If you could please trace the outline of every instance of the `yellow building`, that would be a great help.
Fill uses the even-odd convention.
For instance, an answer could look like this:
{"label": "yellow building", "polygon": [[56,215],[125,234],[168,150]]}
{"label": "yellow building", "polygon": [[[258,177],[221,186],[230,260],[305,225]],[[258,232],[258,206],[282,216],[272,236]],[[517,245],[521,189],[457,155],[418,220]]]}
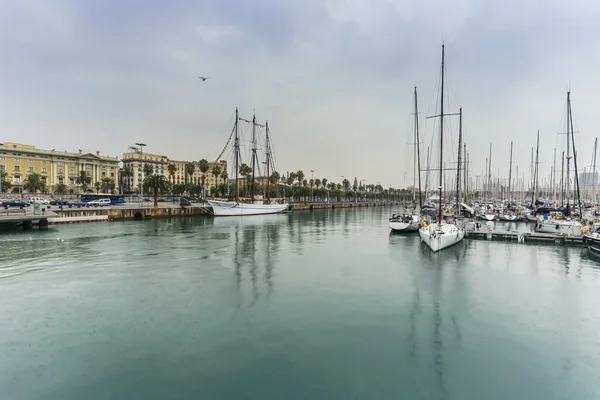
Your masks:
{"label": "yellow building", "polygon": [[[193,162],[195,169],[194,173],[191,177],[186,174],[186,165],[192,163],[188,161],[181,161],[171,160],[168,162],[175,165],[177,169],[173,177],[167,174],[168,179],[175,184],[183,184],[187,183],[202,184],[202,173],[200,170],[197,162]],[[205,175],[205,187],[209,190],[211,186],[215,186],[216,179],[212,172],[214,166],[218,165],[221,171],[227,171],[227,161],[223,160],[216,163],[214,162],[209,162],[209,168]],[[223,180],[219,175],[218,180],[219,183],[223,183]]]}
{"label": "yellow building", "polygon": [[36,173],[40,174],[48,192],[52,192],[56,184],[65,184],[75,193],[77,188],[76,178],[80,175],[80,171],[86,171],[91,179],[90,188],[96,182],[100,181],[104,178],[112,178],[117,186],[118,182],[118,167],[119,161],[118,157],[100,156],[99,151],[95,154],[79,152],[75,153],[64,151],[38,149],[34,146],[17,143],[6,142],[0,144],[0,170],[5,170],[7,174],[6,180],[11,183],[16,190],[22,190],[23,184],[29,174]]}
{"label": "yellow building", "polygon": [[156,154],[141,152],[128,152],[123,154],[122,161],[124,168],[128,167],[133,169],[133,177],[124,178],[123,185],[133,191],[139,190],[139,186],[143,179],[143,166],[147,164],[153,167],[155,175],[162,175],[168,178],[167,166],[169,161],[167,156]]}

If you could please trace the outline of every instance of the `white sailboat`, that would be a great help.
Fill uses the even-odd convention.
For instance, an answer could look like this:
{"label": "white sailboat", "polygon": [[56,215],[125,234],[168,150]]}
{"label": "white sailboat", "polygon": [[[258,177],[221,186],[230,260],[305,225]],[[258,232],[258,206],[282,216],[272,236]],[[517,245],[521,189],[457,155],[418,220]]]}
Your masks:
{"label": "white sailboat", "polygon": [[265,125],[266,139],[266,165],[267,187],[266,192],[268,201],[256,200],[254,194],[255,169],[258,162],[257,156],[256,135],[255,127],[258,125],[254,116],[251,122],[253,126],[252,151],[252,177],[251,186],[252,194],[250,202],[240,202],[239,189],[240,148],[239,131],[238,126],[240,118],[236,107],[235,127],[234,131],[235,135],[234,143],[235,165],[235,178],[236,186],[235,201],[229,201],[207,200],[212,208],[214,216],[245,216],[281,213],[289,208],[288,204],[284,202],[280,203],[269,200],[269,174],[270,168],[273,163],[271,155],[271,150],[268,125],[268,121]]}
{"label": "white sailboat", "polygon": [[[444,59],[445,55],[444,50],[444,45],[442,45],[442,66],[441,70],[440,103],[440,149],[439,178],[439,195],[440,201],[438,207],[438,221],[429,225],[424,224],[419,230],[419,234],[421,239],[432,251],[436,252],[459,243],[464,237],[465,233],[464,229],[459,228],[454,224],[443,222],[442,208],[443,188],[443,148],[444,104],[444,78],[445,68]],[[459,145],[459,155],[461,150]]]}
{"label": "white sailboat", "polygon": [[410,212],[394,213],[388,222],[391,229],[398,232],[413,232],[418,231],[421,225],[423,218],[421,214],[422,202],[420,164],[420,151],[418,121],[418,112],[417,89],[415,85],[414,92],[414,117],[414,162],[413,187],[413,202],[416,202],[416,192],[415,194],[417,177],[418,175],[418,203],[419,207]]}

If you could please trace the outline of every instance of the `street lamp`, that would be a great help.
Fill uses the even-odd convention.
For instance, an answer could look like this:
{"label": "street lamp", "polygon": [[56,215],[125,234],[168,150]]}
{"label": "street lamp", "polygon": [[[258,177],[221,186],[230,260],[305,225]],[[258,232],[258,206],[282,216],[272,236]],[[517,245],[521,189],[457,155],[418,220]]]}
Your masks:
{"label": "street lamp", "polygon": [[136,146],[138,146],[140,153],[140,159],[142,175],[142,179],[140,185],[140,192],[141,204],[143,208],[143,190],[144,172],[143,153],[143,147],[148,145],[141,143],[135,143]]}
{"label": "street lamp", "polygon": [[344,192],[344,196],[342,198],[342,202],[346,201],[345,200],[346,189],[344,183],[345,176],[341,176],[342,181],[342,185]]}
{"label": "street lamp", "polygon": [[314,183],[314,171],[315,170],[311,169],[311,183],[312,181],[311,188],[311,199],[314,203],[313,187]]}

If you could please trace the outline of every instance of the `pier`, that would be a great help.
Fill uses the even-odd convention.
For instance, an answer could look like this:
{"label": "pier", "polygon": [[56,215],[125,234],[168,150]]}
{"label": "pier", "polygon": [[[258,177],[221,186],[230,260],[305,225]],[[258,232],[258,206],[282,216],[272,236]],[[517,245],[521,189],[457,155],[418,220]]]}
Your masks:
{"label": "pier", "polygon": [[498,241],[511,242],[516,243],[557,244],[584,245],[583,236],[569,236],[561,234],[542,233],[532,232],[505,232],[483,231],[467,231],[465,237],[467,239]]}

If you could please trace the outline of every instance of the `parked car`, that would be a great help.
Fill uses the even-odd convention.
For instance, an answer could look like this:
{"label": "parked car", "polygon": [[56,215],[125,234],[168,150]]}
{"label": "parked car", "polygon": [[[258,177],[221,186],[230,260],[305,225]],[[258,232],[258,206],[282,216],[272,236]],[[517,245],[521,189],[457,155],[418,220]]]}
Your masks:
{"label": "parked car", "polygon": [[107,198],[106,199],[102,199],[90,201],[86,203],[85,202],[85,206],[90,207],[97,207],[110,206],[111,204],[111,200]]}
{"label": "parked car", "polygon": [[50,204],[50,200],[45,198],[35,197],[30,197],[29,199],[30,203],[32,203],[36,202],[44,205],[48,205]]}
{"label": "parked car", "polygon": [[71,204],[69,200],[59,199],[54,199],[50,201],[50,205],[60,205],[62,200],[62,202],[63,206],[67,206],[70,204]]}
{"label": "parked car", "polygon": [[6,200],[2,203],[2,207],[5,207],[3,208],[7,209],[10,207],[27,207],[31,205],[27,202],[22,200]]}

